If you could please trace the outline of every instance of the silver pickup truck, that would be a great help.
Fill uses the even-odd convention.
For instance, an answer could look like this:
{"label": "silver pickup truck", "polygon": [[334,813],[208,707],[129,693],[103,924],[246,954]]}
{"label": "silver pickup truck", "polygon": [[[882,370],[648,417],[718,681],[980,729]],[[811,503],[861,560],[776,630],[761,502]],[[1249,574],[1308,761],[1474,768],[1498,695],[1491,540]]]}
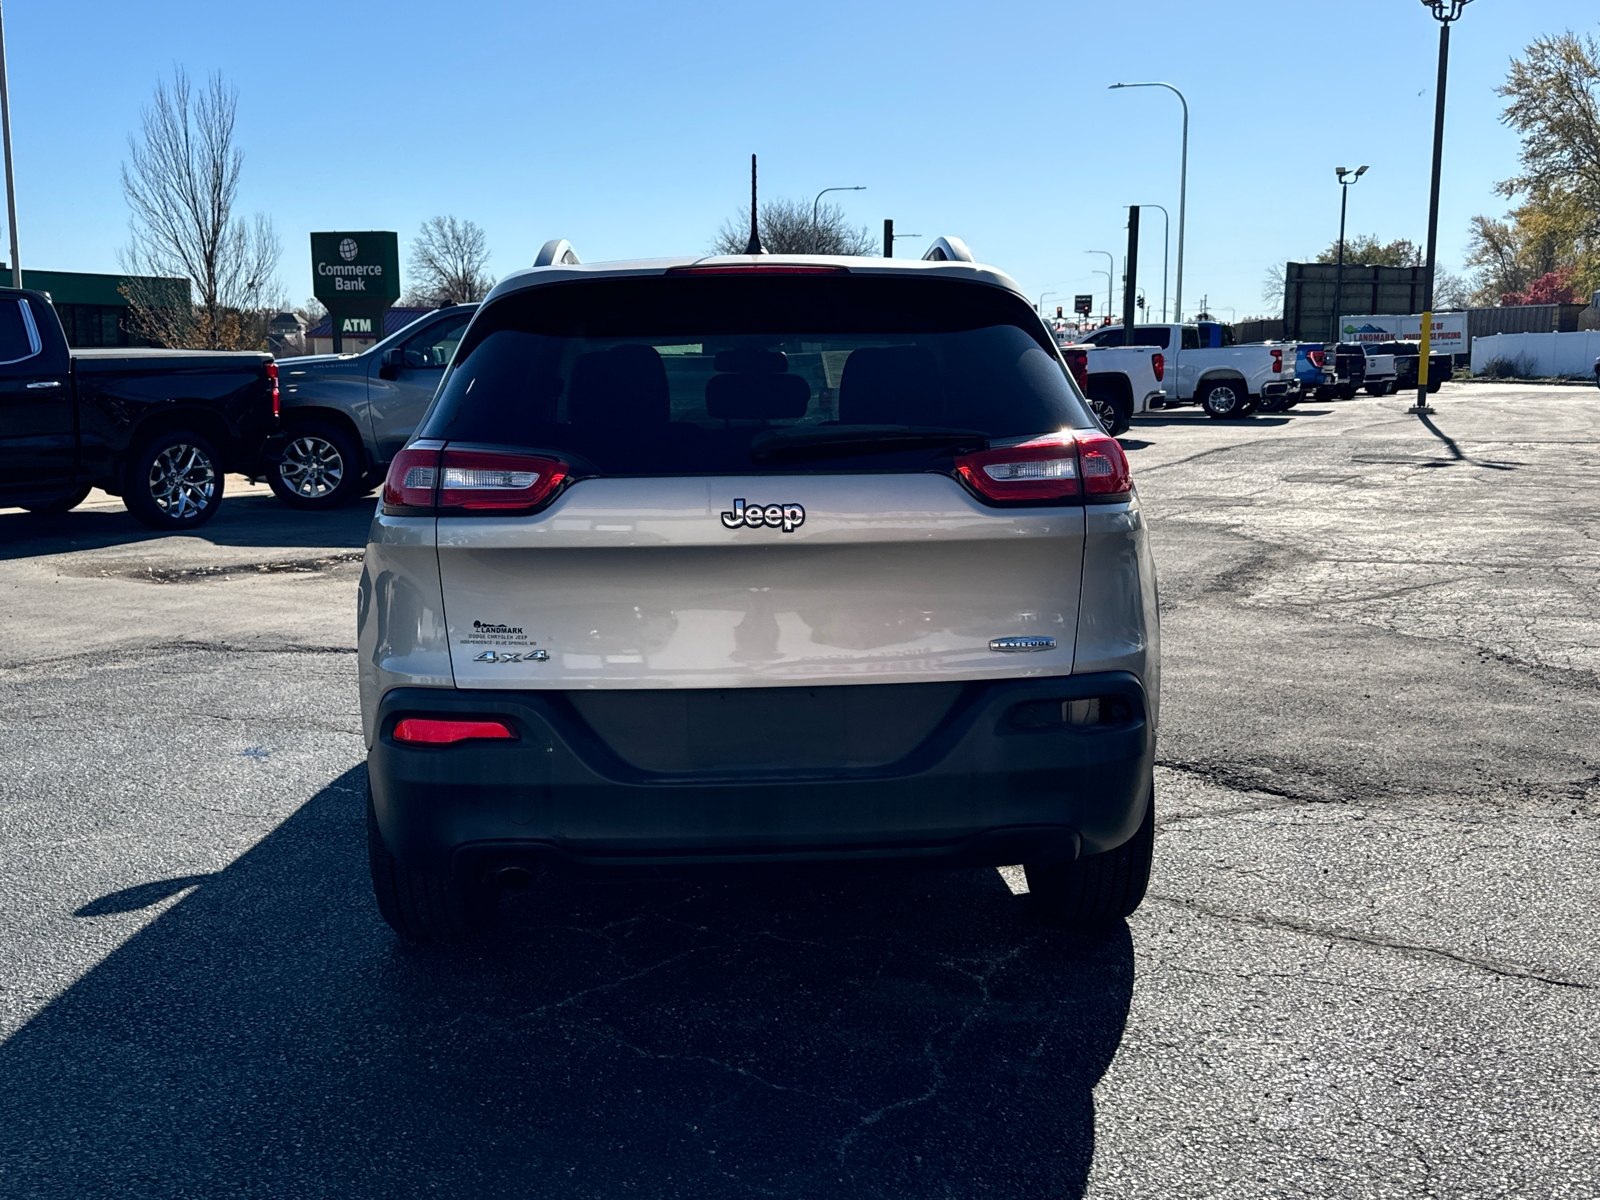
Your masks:
{"label": "silver pickup truck", "polygon": [[304,356],[280,360],[281,426],[289,434],[280,460],[268,470],[268,482],[277,496],[292,506],[310,509],[334,508],[356,498],[381,481],[388,463],[404,445],[427,408],[477,306],[457,305],[430,312],[360,354]]}

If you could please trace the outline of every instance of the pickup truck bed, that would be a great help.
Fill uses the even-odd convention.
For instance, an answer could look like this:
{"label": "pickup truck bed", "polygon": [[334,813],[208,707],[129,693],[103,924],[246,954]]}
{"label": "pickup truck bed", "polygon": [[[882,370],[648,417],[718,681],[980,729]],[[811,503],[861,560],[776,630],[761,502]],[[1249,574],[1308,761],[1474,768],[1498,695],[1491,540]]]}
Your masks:
{"label": "pickup truck bed", "polygon": [[209,521],[222,501],[225,473],[263,474],[265,443],[276,427],[276,367],[268,353],[128,349],[70,350],[48,297],[39,292],[0,288],[0,505],[61,513],[78,504],[93,486],[121,496],[131,513],[151,527],[177,531]]}

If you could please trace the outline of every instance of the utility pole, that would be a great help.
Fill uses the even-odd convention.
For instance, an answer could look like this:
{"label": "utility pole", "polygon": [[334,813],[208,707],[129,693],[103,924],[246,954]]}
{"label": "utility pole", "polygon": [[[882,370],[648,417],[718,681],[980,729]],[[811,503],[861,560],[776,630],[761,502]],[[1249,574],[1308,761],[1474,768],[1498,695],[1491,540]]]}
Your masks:
{"label": "utility pole", "polygon": [[0,137],[3,141],[5,180],[7,196],[12,285],[17,288],[22,288],[22,274],[20,264],[16,198],[9,113],[9,92],[6,74],[3,27],[3,10],[0,10]]}
{"label": "utility pole", "polygon": [[894,223],[892,219],[885,219],[883,225],[883,253],[885,258],[893,258],[894,231]]}
{"label": "utility pole", "polygon": [[1124,321],[1124,345],[1135,345],[1134,336],[1137,318],[1136,312],[1138,247],[1140,216],[1140,206],[1129,206],[1127,256],[1125,260],[1124,301],[1123,305]]}

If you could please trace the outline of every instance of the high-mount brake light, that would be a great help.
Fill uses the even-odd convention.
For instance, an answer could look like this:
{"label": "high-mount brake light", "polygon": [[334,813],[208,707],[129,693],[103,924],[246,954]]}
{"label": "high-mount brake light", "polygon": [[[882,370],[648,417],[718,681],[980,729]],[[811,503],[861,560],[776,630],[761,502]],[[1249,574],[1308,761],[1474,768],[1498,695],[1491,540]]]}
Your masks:
{"label": "high-mount brake light", "polygon": [[1164,355],[1158,352],[1152,355],[1152,367],[1155,378],[1158,383],[1164,381],[1164,368],[1165,362]]}
{"label": "high-mount brake light", "polygon": [[569,464],[553,458],[509,453],[468,451],[447,448],[442,454],[439,505],[441,511],[455,510],[505,512],[530,510],[542,504],[570,475]]}
{"label": "high-mount brake light", "polygon": [[1131,476],[1126,456],[1115,438],[1083,432],[1047,436],[1017,446],[991,449],[956,456],[956,476],[984,498],[997,502],[1016,501],[1028,502],[1082,500],[1097,504],[1125,499],[1131,491]]}
{"label": "high-mount brake light", "polygon": [[1087,365],[1088,353],[1087,349],[1072,346],[1062,347],[1063,358],[1067,363],[1081,392],[1088,393],[1088,380]]}
{"label": "high-mount brake light", "polygon": [[274,362],[268,362],[265,367],[265,373],[271,384],[272,408],[274,419],[279,418],[281,414],[278,365]]}
{"label": "high-mount brake light", "polygon": [[775,274],[806,275],[849,274],[849,268],[844,266],[785,264],[729,265],[686,266],[670,268],[664,273],[668,276],[693,275],[771,275]]}
{"label": "high-mount brake light", "polygon": [[406,744],[440,746],[471,740],[518,740],[515,731],[503,722],[494,720],[405,718],[395,726],[392,735],[395,740]]}
{"label": "high-mount brake light", "polygon": [[409,448],[399,452],[391,462],[386,476],[382,497],[386,510],[403,509],[432,509],[438,476],[439,448]]}

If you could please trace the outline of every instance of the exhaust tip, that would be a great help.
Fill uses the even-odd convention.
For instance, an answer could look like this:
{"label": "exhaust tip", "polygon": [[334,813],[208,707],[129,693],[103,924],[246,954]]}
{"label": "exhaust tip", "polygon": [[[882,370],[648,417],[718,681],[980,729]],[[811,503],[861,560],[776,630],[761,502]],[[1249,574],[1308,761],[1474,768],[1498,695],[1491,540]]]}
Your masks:
{"label": "exhaust tip", "polygon": [[527,889],[533,883],[533,874],[524,867],[516,866],[511,866],[500,869],[496,877],[498,885],[503,889],[515,891]]}

